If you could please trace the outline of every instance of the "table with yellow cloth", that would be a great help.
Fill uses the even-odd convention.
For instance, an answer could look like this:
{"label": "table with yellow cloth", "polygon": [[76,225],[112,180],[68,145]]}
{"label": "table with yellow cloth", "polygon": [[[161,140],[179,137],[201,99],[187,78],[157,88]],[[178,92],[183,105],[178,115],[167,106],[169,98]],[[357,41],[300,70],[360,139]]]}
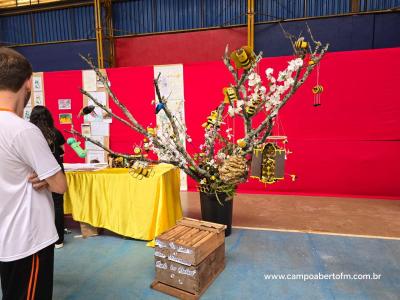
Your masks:
{"label": "table with yellow cloth", "polygon": [[107,169],[96,171],[72,171],[66,172],[68,190],[64,197],[64,208],[65,214],[71,214],[75,221],[87,223],[93,226],[107,229],[123,236],[150,241],[149,246],[154,246],[154,238],[174,225],[178,219],[182,218],[182,209],[180,199],[180,170],[172,165],[161,164],[152,167],[154,171],[154,175],[147,178],[137,179],[128,173],[129,169]]}

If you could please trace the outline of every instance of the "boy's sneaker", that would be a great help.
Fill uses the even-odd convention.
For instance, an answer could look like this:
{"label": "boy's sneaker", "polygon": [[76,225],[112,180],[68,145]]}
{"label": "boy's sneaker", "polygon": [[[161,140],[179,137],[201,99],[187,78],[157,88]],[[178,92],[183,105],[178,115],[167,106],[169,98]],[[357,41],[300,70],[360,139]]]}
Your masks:
{"label": "boy's sneaker", "polygon": [[63,247],[65,245],[62,243],[58,243],[60,244],[55,244],[55,249],[59,249]]}

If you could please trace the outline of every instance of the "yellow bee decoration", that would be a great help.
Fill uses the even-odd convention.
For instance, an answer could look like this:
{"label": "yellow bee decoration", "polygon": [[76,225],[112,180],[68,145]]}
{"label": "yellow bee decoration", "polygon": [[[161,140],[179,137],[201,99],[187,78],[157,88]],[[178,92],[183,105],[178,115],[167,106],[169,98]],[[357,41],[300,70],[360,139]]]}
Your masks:
{"label": "yellow bee decoration", "polygon": [[302,38],[298,39],[295,43],[295,47],[298,49],[306,49],[308,46],[308,42],[304,41],[304,38]]}
{"label": "yellow bee decoration", "polygon": [[236,141],[238,142],[237,143],[240,148],[245,148],[247,144],[244,139],[240,139]]}
{"label": "yellow bee decoration", "polygon": [[245,109],[247,113],[250,117],[254,115],[256,110],[256,106],[252,103],[250,103]]}
{"label": "yellow bee decoration", "polygon": [[150,167],[149,167],[148,163],[144,162],[136,161],[135,162],[129,171],[130,174],[135,178],[140,180],[144,178],[145,177],[147,178],[154,175],[154,170]]}
{"label": "yellow bee decoration", "polygon": [[313,94],[319,94],[323,92],[323,86],[321,85],[317,85],[313,87],[312,90]]}
{"label": "yellow bee decoration", "polygon": [[311,59],[308,63],[310,66],[315,64],[316,63],[312,60]]}
{"label": "yellow bee decoration", "polygon": [[136,146],[134,146],[133,149],[134,156],[135,156],[137,157],[142,156],[142,149],[140,147]]}
{"label": "yellow bee decoration", "polygon": [[255,55],[251,48],[248,46],[243,46],[243,47],[231,53],[231,58],[234,62],[237,69],[242,68],[246,70],[250,69],[252,65],[255,60]]}
{"label": "yellow bee decoration", "polygon": [[223,94],[225,95],[224,102],[224,103],[228,104],[233,103],[233,102],[238,100],[238,97],[236,92],[234,88],[230,87],[227,87],[223,88]]}
{"label": "yellow bee decoration", "polygon": [[149,141],[147,138],[144,138],[143,141],[143,148],[145,151],[149,151],[150,150]]}
{"label": "yellow bee decoration", "polygon": [[203,123],[202,126],[203,127],[208,129],[214,126],[220,127],[220,121],[221,123],[220,117],[218,121],[217,119],[218,117],[218,113],[216,110],[212,111],[210,115],[207,119],[207,122]]}
{"label": "yellow bee decoration", "polygon": [[147,131],[149,135],[154,136],[156,136],[156,129],[151,127],[147,127]]}

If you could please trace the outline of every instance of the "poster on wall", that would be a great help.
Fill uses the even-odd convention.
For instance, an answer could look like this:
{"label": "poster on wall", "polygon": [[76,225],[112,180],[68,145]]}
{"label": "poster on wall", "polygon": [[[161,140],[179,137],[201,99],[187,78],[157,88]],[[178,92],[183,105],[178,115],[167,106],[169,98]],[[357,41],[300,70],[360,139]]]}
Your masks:
{"label": "poster on wall", "polygon": [[91,126],[92,125],[83,123],[82,125],[81,123],[81,132],[84,137],[90,137],[91,135]]}
{"label": "poster on wall", "polygon": [[[186,126],[185,122],[184,105],[184,94],[183,71],[183,64],[178,64],[176,65],[170,65],[154,66],[154,77],[157,78],[160,73],[159,82],[160,94],[167,99],[167,105],[173,116],[180,132],[180,141],[186,149],[185,130]],[[167,117],[162,109],[156,116],[157,125],[160,130],[158,130],[158,135],[165,134],[167,139],[174,133]],[[183,172],[181,172],[181,190],[187,190],[187,175]]]}
{"label": "poster on wall", "polygon": [[[89,141],[86,141],[85,144],[85,149],[89,151],[90,150],[96,150],[100,151],[104,150],[93,143]],[[91,139],[93,140],[103,145],[104,145],[104,136],[93,136],[92,134]]]}
{"label": "poster on wall", "polygon": [[64,114],[59,114],[59,120],[60,124],[72,124],[72,114],[70,113],[62,113]]}
{"label": "poster on wall", "polygon": [[94,70],[84,70],[83,72],[82,70],[83,82],[83,89],[88,92],[95,92],[97,89],[97,79],[96,74]]}
{"label": "poster on wall", "polygon": [[39,92],[43,91],[42,77],[40,76],[33,76],[32,85],[33,83],[33,91],[35,92]]}
{"label": "poster on wall", "polygon": [[43,94],[42,92],[35,92],[34,95],[33,100],[34,98],[34,106],[38,105],[42,105],[43,107],[44,103],[44,99]]}
{"label": "poster on wall", "polygon": [[32,107],[30,106],[26,106],[24,109],[23,116],[24,120],[29,121],[30,121],[30,116],[32,111]]}
{"label": "poster on wall", "polygon": [[58,109],[61,110],[70,110],[71,108],[71,99],[58,99]]}
{"label": "poster on wall", "polygon": [[88,151],[87,154],[87,162],[92,163],[106,163],[105,158],[105,152],[103,151]]}
{"label": "poster on wall", "polygon": [[91,135],[94,136],[109,136],[109,123],[101,122],[94,122],[92,123],[91,124]]}
{"label": "poster on wall", "polygon": [[[95,106],[93,113],[84,116],[85,123],[86,122],[102,122],[103,120],[104,110],[98,106],[97,106],[93,100],[89,99],[88,100],[88,106]],[[105,106],[107,106],[107,94],[104,92],[90,92],[90,95],[94,98],[95,98],[97,102]]]}

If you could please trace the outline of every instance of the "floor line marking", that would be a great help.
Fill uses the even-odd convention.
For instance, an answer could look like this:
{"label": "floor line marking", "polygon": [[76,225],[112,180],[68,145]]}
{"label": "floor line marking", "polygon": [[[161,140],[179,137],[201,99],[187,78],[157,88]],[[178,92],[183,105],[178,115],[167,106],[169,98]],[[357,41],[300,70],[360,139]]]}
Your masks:
{"label": "floor line marking", "polygon": [[340,236],[347,237],[368,238],[379,239],[396,240],[400,240],[400,237],[389,237],[383,236],[367,235],[347,234],[341,233],[323,232],[321,231],[303,230],[279,229],[274,228],[256,227],[234,226],[231,227],[239,229],[258,230],[267,231],[284,232],[301,233],[316,234],[323,235]]}

